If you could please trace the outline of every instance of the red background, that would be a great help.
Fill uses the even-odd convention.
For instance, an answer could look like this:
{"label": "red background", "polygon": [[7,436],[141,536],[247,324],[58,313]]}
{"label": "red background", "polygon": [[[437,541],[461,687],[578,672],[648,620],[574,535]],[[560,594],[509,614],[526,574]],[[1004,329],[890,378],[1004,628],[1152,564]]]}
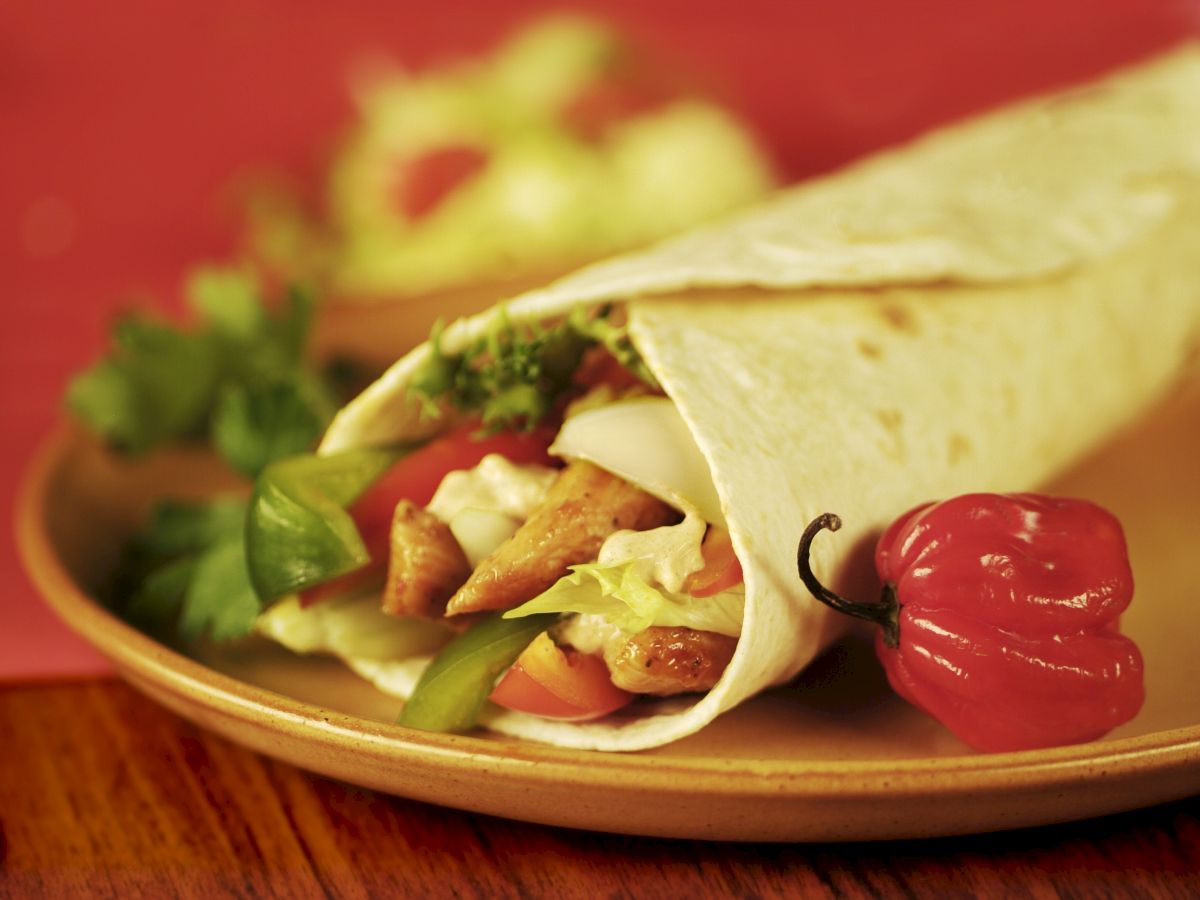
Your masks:
{"label": "red background", "polygon": [[[347,66],[365,53],[387,54],[417,67],[489,46],[509,28],[552,4],[474,0],[447,5],[364,0],[335,4],[310,0],[211,0],[192,4],[129,0],[114,4],[7,0],[0,8],[0,418],[0,480],[5,508],[11,509],[21,471],[38,440],[54,422],[65,377],[100,351],[109,315],[133,297],[173,305],[180,272],[195,261],[221,259],[235,246],[229,187],[252,168],[273,167],[312,177],[349,108],[345,90]],[[949,0],[788,2],[765,0],[610,0],[571,7],[606,13],[651,48],[706,74],[762,133],[789,178],[812,174],[938,123],[1011,98],[1095,74],[1158,49],[1200,28],[1200,0]],[[11,539],[0,544],[0,676],[28,678],[98,671],[100,662],[53,621],[20,571]]]}

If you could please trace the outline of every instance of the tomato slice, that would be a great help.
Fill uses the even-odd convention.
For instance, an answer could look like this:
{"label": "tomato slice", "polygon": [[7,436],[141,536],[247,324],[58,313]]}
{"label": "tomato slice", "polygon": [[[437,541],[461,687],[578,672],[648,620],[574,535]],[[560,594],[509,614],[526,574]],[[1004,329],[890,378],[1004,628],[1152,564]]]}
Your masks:
{"label": "tomato slice", "polygon": [[703,568],[689,576],[684,585],[684,591],[695,597],[709,597],[742,583],[743,575],[740,563],[735,554],[729,533],[725,529],[710,525],[701,548],[705,561]]}
{"label": "tomato slice", "polygon": [[522,653],[516,662],[501,679],[490,696],[491,701],[505,708],[548,718],[578,721],[597,718],[619,709],[631,702],[635,695],[617,687],[612,683],[606,664],[599,656],[558,647],[546,632],[542,632]]}
{"label": "tomato slice", "polygon": [[489,155],[484,151],[471,145],[449,145],[428,151],[424,154],[402,164],[394,191],[395,202],[402,214],[410,220],[417,221],[432,213],[451,193],[472,177],[486,165]]}
{"label": "tomato slice", "polygon": [[371,557],[368,565],[301,592],[300,602],[303,607],[329,598],[360,592],[383,582],[388,559],[392,518],[397,502],[406,499],[420,506],[428,505],[447,472],[474,468],[487,455],[496,453],[517,464],[555,464],[546,451],[554,437],[552,426],[543,426],[529,432],[507,431],[479,437],[479,423],[474,421],[433,440],[399,459],[355,501],[348,510]]}

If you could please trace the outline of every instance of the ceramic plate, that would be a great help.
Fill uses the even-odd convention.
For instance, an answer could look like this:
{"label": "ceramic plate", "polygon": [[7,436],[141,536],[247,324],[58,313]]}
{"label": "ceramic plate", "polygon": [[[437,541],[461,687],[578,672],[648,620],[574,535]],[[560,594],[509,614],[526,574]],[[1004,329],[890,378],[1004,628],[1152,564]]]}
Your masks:
{"label": "ceramic plate", "polygon": [[1200,792],[1200,633],[1195,626],[1197,545],[1200,541],[1200,386],[1191,386],[1050,488],[1056,492],[1090,497],[1114,509],[1126,526],[1139,589],[1123,625],[1143,649],[1147,666],[1147,701],[1139,717],[1100,742],[1045,751],[975,755],[937,724],[892,696],[868,646],[852,640],[835,646],[792,685],[757,698],[692,737],[653,752],[617,755],[562,750],[483,736],[430,735],[392,725],[398,706],[331,660],[296,657],[257,640],[176,653],[110,616],[89,594],[112,565],[122,537],[135,527],[157,497],[211,493],[227,480],[208,457],[174,452],[132,465],[112,459],[87,438],[66,428],[49,440],[27,477],[20,512],[20,538],[26,564],[44,594],[65,621],[111,658],[127,681],[177,713],[238,743],[325,775],[415,799],[533,822],[655,836],[757,840],[826,840],[904,838],[985,831],[1064,821],[1154,804]]}

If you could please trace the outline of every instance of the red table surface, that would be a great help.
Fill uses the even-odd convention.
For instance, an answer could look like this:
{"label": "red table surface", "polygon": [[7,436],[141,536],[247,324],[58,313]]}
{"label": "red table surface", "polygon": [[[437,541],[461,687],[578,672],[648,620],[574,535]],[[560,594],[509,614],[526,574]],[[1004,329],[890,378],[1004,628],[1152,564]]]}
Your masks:
{"label": "red table surface", "polygon": [[[534,0],[460,3],[445,17],[423,3],[220,0],[188,4],[135,0],[114,4],[9,0],[0,9],[0,342],[0,393],[5,439],[0,445],[3,501],[11,510],[21,473],[38,440],[56,419],[65,378],[100,352],[112,312],[135,301],[175,308],[180,273],[197,261],[220,260],[235,249],[230,185],[247,172],[263,166],[313,178],[350,106],[345,89],[348,66],[364,54],[386,54],[416,67],[486,48],[513,26],[554,5]],[[695,0],[608,0],[571,6],[609,16],[652,49],[706,74],[761,133],[789,179],[813,174],[942,122],[1011,98],[1087,77],[1152,52],[1200,29],[1200,0],[1014,0],[967,4],[956,0],[802,2]],[[0,678],[70,677],[104,671],[104,662],[54,620],[21,571],[11,539],[0,546]]]}

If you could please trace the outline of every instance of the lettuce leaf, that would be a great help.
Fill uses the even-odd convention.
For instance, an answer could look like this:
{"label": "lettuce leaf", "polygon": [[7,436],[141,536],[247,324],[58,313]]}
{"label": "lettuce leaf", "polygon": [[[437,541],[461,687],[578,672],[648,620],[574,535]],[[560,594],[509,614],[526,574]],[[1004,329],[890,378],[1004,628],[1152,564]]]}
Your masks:
{"label": "lettuce leaf", "polygon": [[541,595],[504,614],[506,619],[544,613],[571,613],[596,615],[627,633],[636,633],[652,626],[686,627],[734,636],[740,635],[745,596],[743,589],[733,589],[705,598],[670,592],[652,585],[641,576],[636,560],[616,565],[587,564],[572,566],[572,574],[565,576]]}
{"label": "lettuce leaf", "polygon": [[687,576],[704,565],[700,547],[706,527],[698,515],[691,511],[681,523],[641,532],[619,531],[607,538],[596,563],[571,566],[571,573],[537,597],[504,614],[507,619],[542,613],[572,613],[598,616],[625,632],[635,633],[652,626],[681,626],[736,636],[740,634],[745,591],[741,586],[707,598],[696,598],[680,591]]}
{"label": "lettuce leaf", "polygon": [[700,545],[704,538],[704,521],[695,511],[688,511],[683,522],[640,532],[617,532],[607,537],[596,562],[570,566],[572,571],[535,598],[503,614],[508,619],[542,613],[575,613],[598,617],[632,635],[653,625],[680,626],[737,637],[742,631],[742,611],[746,596],[742,586],[702,599],[682,592],[686,578],[705,564]]}

